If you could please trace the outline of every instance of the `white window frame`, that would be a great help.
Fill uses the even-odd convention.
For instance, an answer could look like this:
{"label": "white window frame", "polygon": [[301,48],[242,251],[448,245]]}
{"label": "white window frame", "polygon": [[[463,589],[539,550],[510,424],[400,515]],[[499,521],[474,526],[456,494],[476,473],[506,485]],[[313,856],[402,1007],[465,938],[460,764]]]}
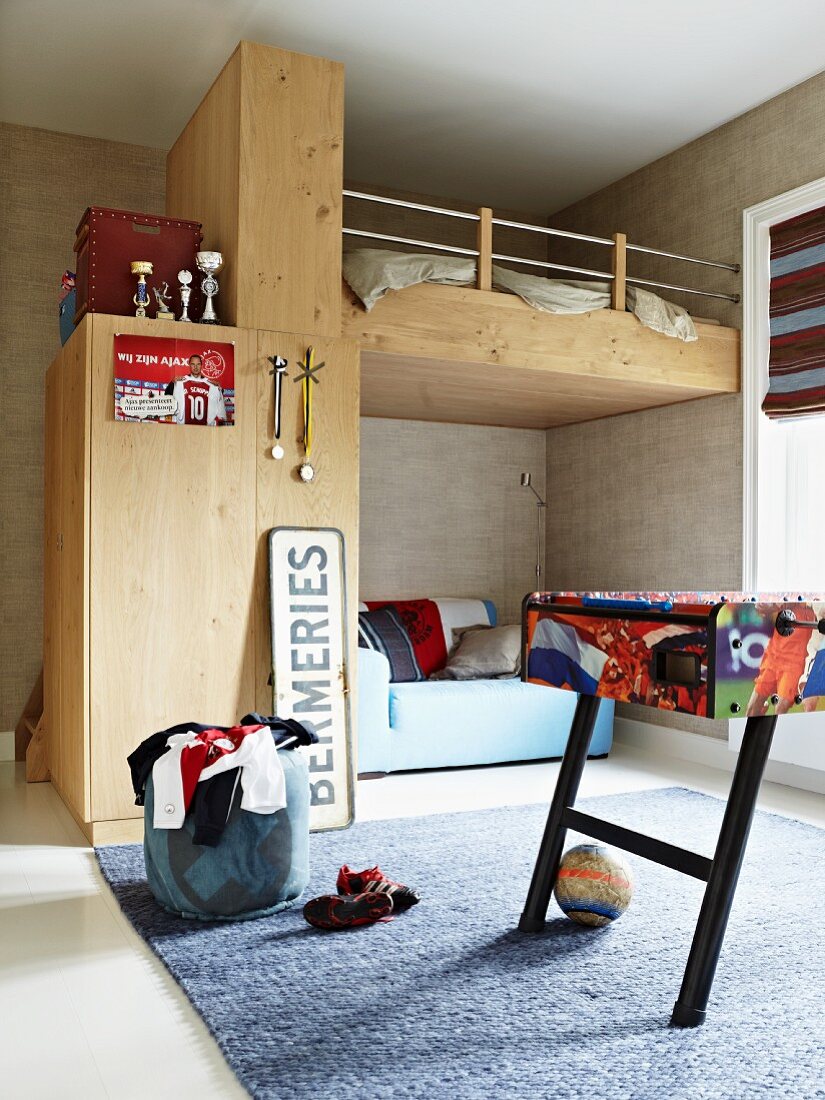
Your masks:
{"label": "white window frame", "polygon": [[[743,315],[742,346],[743,436],[743,590],[758,591],[765,588],[767,549],[771,535],[770,524],[760,522],[760,493],[766,497],[772,486],[781,491],[787,471],[777,459],[776,448],[769,449],[769,433],[777,428],[760,410],[768,386],[770,261],[770,228],[775,224],[825,205],[825,177],[743,210]],[[806,773],[820,777],[825,768],[825,714],[820,714],[816,722],[811,715],[786,717],[778,724],[771,756],[772,761],[816,770]],[[729,747],[736,751],[740,747],[745,722],[729,722]],[[783,513],[771,515],[774,520],[784,526],[794,518]],[[816,790],[825,790],[825,779],[801,784]],[[793,783],[794,779],[776,777],[781,781]]]}
{"label": "white window frame", "polygon": [[767,525],[760,526],[760,487],[782,472],[769,468],[765,460],[765,442],[772,425],[760,410],[768,385],[767,369],[770,336],[769,313],[770,228],[780,222],[825,205],[825,177],[743,210],[743,318],[742,341],[743,441],[743,525],[742,568],[743,590],[758,591],[765,584],[760,585],[760,544],[768,535]]}

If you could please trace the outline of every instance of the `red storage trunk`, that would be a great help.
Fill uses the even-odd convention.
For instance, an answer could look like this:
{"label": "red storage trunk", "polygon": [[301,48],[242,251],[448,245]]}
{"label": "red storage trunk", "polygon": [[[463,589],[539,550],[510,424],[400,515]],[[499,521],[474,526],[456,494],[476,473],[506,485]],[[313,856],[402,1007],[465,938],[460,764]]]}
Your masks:
{"label": "red storage trunk", "polygon": [[173,295],[170,307],[177,317],[181,311],[177,273],[185,268],[193,273],[189,317],[197,321],[201,311],[200,275],[195,264],[195,253],[201,249],[201,223],[93,206],[87,209],[78,227],[74,250],[76,254],[76,301],[75,324],[87,311],[119,315],[135,315],[133,298],[137,290],[137,276],[131,274],[131,261],[144,260],[153,263],[153,274],[146,277],[149,293],[148,316],[154,316],[156,303],[151,287],[162,288],[165,281]]}

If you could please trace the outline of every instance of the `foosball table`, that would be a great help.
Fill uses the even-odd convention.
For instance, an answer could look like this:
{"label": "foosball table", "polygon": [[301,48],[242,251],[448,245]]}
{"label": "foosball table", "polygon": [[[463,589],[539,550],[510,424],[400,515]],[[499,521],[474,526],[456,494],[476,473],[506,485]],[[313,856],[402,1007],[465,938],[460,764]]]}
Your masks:
{"label": "foosball table", "polygon": [[[748,838],[758,792],[779,714],[815,710],[825,689],[825,595],[753,595],[738,593],[554,593],[529,594],[524,600],[522,678],[531,683],[578,692],[579,698],[519,928],[523,933],[542,930],[556,879],[568,828],[707,882],[681,988],[671,1019],[674,1026],[693,1027],[703,1023]],[[574,809],[601,698],[716,719],[747,718],[746,727],[714,855],[709,858]]]}

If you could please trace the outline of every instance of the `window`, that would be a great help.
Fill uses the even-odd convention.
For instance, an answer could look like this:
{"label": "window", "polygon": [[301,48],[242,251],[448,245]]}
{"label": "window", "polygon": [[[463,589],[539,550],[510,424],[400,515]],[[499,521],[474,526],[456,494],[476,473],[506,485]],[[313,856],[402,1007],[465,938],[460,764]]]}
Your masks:
{"label": "window", "polygon": [[758,496],[757,569],[755,588],[765,590],[821,591],[825,586],[825,416],[795,421],[766,422],[760,426],[759,453]]}
{"label": "window", "polygon": [[743,588],[758,590],[822,590],[825,586],[825,502],[819,503],[825,483],[825,415],[785,420],[769,420],[760,409],[768,387],[770,258],[770,226],[825,205],[825,178],[744,211],[744,291],[743,348],[744,444]]}
{"label": "window", "polygon": [[[762,403],[768,388],[770,268],[770,227],[825,205],[825,178],[745,210],[744,214],[744,241],[743,394],[744,401],[743,586],[748,591],[825,591],[825,415],[785,420],[770,420],[762,411]],[[809,716],[785,718],[778,726],[771,758],[778,762],[825,770],[825,712],[816,720]],[[738,748],[744,723],[730,722],[730,747]]]}

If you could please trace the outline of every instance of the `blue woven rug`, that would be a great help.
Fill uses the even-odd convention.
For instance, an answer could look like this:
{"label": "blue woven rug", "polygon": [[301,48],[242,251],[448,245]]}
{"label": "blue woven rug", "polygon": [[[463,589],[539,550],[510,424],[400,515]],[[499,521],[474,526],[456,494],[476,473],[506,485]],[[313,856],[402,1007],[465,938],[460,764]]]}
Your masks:
{"label": "blue woven rug", "polygon": [[[579,928],[560,916],[554,902],[546,933],[530,936],[515,931],[546,814],[543,805],[458,814],[357,824],[351,831],[313,836],[311,893],[333,892],[338,865],[381,866],[386,872],[421,889],[423,902],[391,923],[338,933],[321,933],[304,924],[299,906],[269,919],[217,926],[185,922],[160,911],[146,888],[140,846],[99,848],[100,866],[128,918],[172,973],[206,1022],[239,1080],[253,1096],[284,1100],[424,1098],[646,1098],[744,1100],[760,1097],[825,1098],[825,931],[823,927],[823,831],[779,816],[757,815],[705,1026],[692,1031],[668,1028],[701,898],[702,883],[635,858],[636,896],[627,914],[603,931]],[[720,801],[678,788],[582,800],[600,815],[711,855],[724,806]]]}

